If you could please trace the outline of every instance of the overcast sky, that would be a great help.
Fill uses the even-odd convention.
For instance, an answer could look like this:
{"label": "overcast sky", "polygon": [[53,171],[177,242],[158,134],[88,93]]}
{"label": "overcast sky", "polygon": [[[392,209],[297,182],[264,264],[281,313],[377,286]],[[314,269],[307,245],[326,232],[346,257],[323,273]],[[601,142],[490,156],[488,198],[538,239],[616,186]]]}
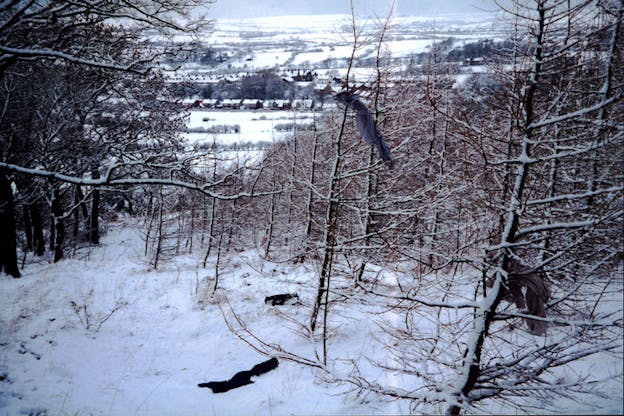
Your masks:
{"label": "overcast sky", "polygon": [[[350,13],[350,0],[217,0],[215,4],[210,7],[207,14],[212,18],[241,18],[286,15],[309,14],[333,14]],[[477,12],[481,10],[494,10],[494,0],[396,0],[396,14],[400,16],[417,15],[432,15],[448,13],[464,13]],[[385,16],[389,11],[392,0],[353,0],[357,14],[362,17]]]}

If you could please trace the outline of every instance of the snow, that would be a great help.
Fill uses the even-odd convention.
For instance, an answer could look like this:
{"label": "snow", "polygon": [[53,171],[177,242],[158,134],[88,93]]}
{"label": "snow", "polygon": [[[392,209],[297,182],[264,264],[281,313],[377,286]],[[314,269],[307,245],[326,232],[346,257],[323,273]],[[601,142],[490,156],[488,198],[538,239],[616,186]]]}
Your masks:
{"label": "snow", "polygon": [[394,40],[387,42],[388,47],[392,52],[393,56],[407,56],[411,54],[416,54],[428,51],[431,45],[432,45],[433,39],[429,38],[430,39],[421,39],[399,40]]}
{"label": "snow", "polygon": [[284,139],[292,135],[292,131],[278,131],[274,128],[279,125],[292,124],[301,125],[310,124],[314,118],[314,114],[310,112],[257,110],[257,111],[234,110],[230,111],[224,110],[216,110],[212,111],[192,111],[186,127],[191,128],[209,128],[217,126],[239,126],[238,132],[226,133],[189,132],[182,135],[191,143],[211,143],[215,142],[222,145],[229,145],[237,143],[258,142],[271,142]]}
{"label": "snow", "polygon": [[[279,345],[284,354],[323,367],[321,337],[305,331],[316,290],[319,265],[266,261],[254,250],[223,254],[217,290],[213,295],[215,258],[210,257],[206,268],[202,267],[203,252],[183,253],[160,262],[156,271],[146,261],[141,222],[123,217],[108,230],[99,247],[81,248],[71,258],[56,264],[29,260],[19,280],[0,275],[0,296],[5,300],[0,317],[0,414],[179,415],[220,414],[397,414],[414,413],[405,400],[390,400],[374,393],[356,396],[346,384],[323,382],[327,380],[346,379],[353,375],[352,360],[364,377],[398,392],[434,401],[444,399],[450,390],[424,392],[422,378],[399,371],[384,370],[372,364],[374,360],[390,368],[408,368],[428,375],[443,371],[448,382],[459,381],[454,369],[437,367],[435,363],[409,360],[410,354],[420,355],[417,350],[400,357],[387,348],[403,341],[406,352],[413,348],[409,341],[393,338],[382,328],[401,327],[405,318],[398,309],[371,302],[370,293],[354,289],[350,276],[339,269],[332,278],[332,292],[342,300],[331,305],[328,371],[280,358],[279,368],[256,378],[254,383],[219,395],[197,387],[197,383],[230,379],[235,373],[268,359],[241,339],[246,339],[262,350],[270,350],[269,345]],[[441,277],[425,276],[415,282],[405,265],[392,269],[368,265],[366,275],[376,277],[373,291],[397,296],[398,287],[416,283],[414,295],[436,302],[435,291],[439,289]],[[440,335],[436,326],[471,319],[470,299],[462,296],[446,296],[445,303],[458,306],[438,315],[418,314],[415,308],[410,316],[420,338]],[[563,368],[563,372],[601,369],[608,377],[617,374],[617,358],[597,355],[583,367]],[[622,391],[616,380],[605,385],[611,397],[593,412],[622,412]],[[265,306],[263,297],[279,293],[298,293],[303,305]],[[441,342],[435,359],[450,360],[460,352]],[[535,339],[519,331],[515,336],[518,345],[536,343]],[[561,409],[592,410],[570,401]],[[468,341],[467,335],[451,334],[450,342]],[[492,411],[505,413],[511,410],[497,405]],[[254,342],[253,335],[267,344]]]}
{"label": "snow", "polygon": [[[281,360],[278,369],[261,376],[252,384],[220,395],[197,387],[196,383],[228,379],[239,371],[248,369],[267,358],[250,348],[229,331],[217,303],[227,297],[236,312],[262,334],[306,356],[310,351],[310,342],[293,336],[293,328],[275,326],[276,308],[264,305],[263,296],[302,289],[302,284],[312,282],[311,272],[303,267],[280,270],[263,263],[255,253],[242,253],[225,266],[216,297],[211,296],[213,282],[210,269],[201,268],[201,255],[179,256],[159,270],[151,270],[143,256],[141,235],[136,227],[126,227],[119,224],[106,235],[101,248],[85,249],[76,258],[54,265],[43,262],[27,266],[21,279],[1,278],[0,296],[9,300],[0,311],[0,372],[7,376],[0,384],[0,414],[20,414],[46,410],[48,414],[139,415],[256,414],[344,414],[371,412],[375,409],[339,394],[342,388],[319,383],[311,368]],[[298,306],[282,306],[287,311]]]}
{"label": "snow", "polygon": [[[227,62],[217,67],[217,71],[230,71],[234,69],[256,70],[278,67],[310,67],[318,70],[327,59],[346,59],[351,56],[353,44],[352,16],[344,14],[330,15],[279,16],[241,19],[219,19],[209,31],[202,36],[206,43],[228,51],[237,50],[238,54]],[[456,44],[487,38],[501,39],[507,36],[502,28],[494,23],[494,16],[490,13],[469,13],[467,14],[445,14],[433,16],[412,16],[394,17],[391,21],[385,37],[387,47],[395,58],[408,56],[426,51],[435,40],[454,38]],[[380,29],[380,18],[356,17],[357,32],[368,34],[378,33]],[[356,54],[357,58],[375,58],[377,43],[375,39],[362,36],[359,42],[359,48]]]}
{"label": "snow", "polygon": [[337,47],[327,47],[321,48],[315,52],[305,52],[297,54],[293,61],[293,65],[309,64],[313,62],[319,62],[325,59],[334,58],[347,58],[351,55],[352,47],[348,46],[339,46]]}

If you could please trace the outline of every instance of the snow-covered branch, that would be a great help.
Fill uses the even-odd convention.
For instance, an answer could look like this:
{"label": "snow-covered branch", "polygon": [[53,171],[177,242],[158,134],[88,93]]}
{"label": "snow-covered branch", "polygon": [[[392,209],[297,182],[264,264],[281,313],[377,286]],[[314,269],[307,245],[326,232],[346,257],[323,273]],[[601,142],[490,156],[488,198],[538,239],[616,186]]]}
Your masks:
{"label": "snow-covered branch", "polygon": [[610,105],[622,99],[621,94],[617,94],[609,98],[600,101],[590,106],[571,112],[533,122],[527,126],[527,129],[532,130],[555,124],[561,123],[590,114]]}
{"label": "snow-covered branch", "polygon": [[587,191],[580,193],[573,193],[560,195],[556,195],[551,197],[539,199],[531,200],[528,201],[524,204],[528,206],[534,205],[551,204],[556,202],[565,201],[569,201],[585,199],[594,196],[605,194],[613,194],[624,191],[624,186],[612,186],[612,187],[600,189],[597,189],[593,191]]}
{"label": "snow-covered branch", "polygon": [[270,195],[274,192],[239,192],[230,195],[218,193],[211,190],[215,185],[212,183],[189,182],[165,177],[154,178],[142,177],[116,178],[112,177],[112,171],[125,165],[115,165],[109,169],[107,174],[100,179],[87,178],[68,175],[57,172],[33,168],[27,168],[20,166],[3,162],[0,162],[0,167],[12,172],[61,181],[69,184],[97,187],[105,187],[140,186],[170,186],[199,192],[213,198],[223,200],[232,200],[244,197],[254,197]]}
{"label": "snow-covered branch", "polygon": [[538,225],[517,230],[516,239],[519,239],[529,234],[565,229],[577,229],[597,225],[604,222],[606,220],[614,220],[623,216],[624,216],[624,211],[621,210],[610,214],[607,218],[596,218],[583,221],[567,222],[555,222]]}
{"label": "snow-covered branch", "polygon": [[153,57],[145,60],[131,62],[123,65],[112,61],[86,59],[76,55],[64,52],[48,49],[18,48],[13,48],[0,45],[0,61],[17,58],[22,59],[59,59],[76,64],[85,66],[126,72],[130,72],[142,75],[144,75],[150,70],[142,67],[147,63],[153,61]]}

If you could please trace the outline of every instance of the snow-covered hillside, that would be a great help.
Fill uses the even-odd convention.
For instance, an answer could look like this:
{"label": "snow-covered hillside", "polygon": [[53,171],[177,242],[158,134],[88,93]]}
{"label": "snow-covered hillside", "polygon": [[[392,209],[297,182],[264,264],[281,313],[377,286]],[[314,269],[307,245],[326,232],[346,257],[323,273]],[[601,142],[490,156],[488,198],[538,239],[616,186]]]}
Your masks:
{"label": "snow-covered hillside", "polygon": [[[228,379],[238,372],[267,359],[235,336],[227,327],[221,309],[232,319],[228,304],[258,335],[300,354],[316,357],[311,340],[299,337],[299,330],[278,316],[282,312],[306,321],[309,311],[306,305],[313,295],[314,271],[307,266],[279,265],[263,262],[255,252],[231,254],[223,267],[217,292],[212,296],[214,282],[210,269],[201,268],[201,255],[178,257],[158,270],[151,270],[144,258],[141,236],[137,228],[119,223],[105,237],[102,247],[82,251],[73,259],[57,264],[40,263],[26,268],[22,279],[10,279],[4,275],[0,282],[0,296],[6,300],[0,311],[0,414],[79,415],[147,415],[338,414],[393,413],[401,410],[396,404],[359,399],[339,394],[346,389],[321,383],[312,368],[282,360],[276,370],[257,378],[255,383],[223,394],[214,394],[208,389],[199,389],[196,383]],[[367,324],[358,331],[348,331],[331,347],[359,354],[370,345]],[[268,306],[264,304],[264,296],[285,292],[298,292],[305,305]]]}
{"label": "snow-covered hillside", "polygon": [[[348,278],[335,277],[335,297],[341,301],[332,308],[327,372],[280,358],[279,368],[255,379],[255,383],[219,395],[197,387],[197,383],[226,379],[267,359],[234,334],[233,330],[265,352],[276,346],[286,355],[319,364],[322,341],[305,329],[314,295],[317,270],[313,264],[272,263],[264,260],[254,251],[228,254],[223,260],[216,293],[212,258],[203,269],[201,253],[179,256],[163,264],[159,270],[152,270],[145,259],[140,225],[131,220],[115,223],[100,247],[80,250],[74,258],[54,265],[43,262],[27,266],[21,279],[0,278],[0,296],[6,301],[0,312],[0,415],[32,414],[41,415],[132,415],[367,414],[410,413],[409,403],[369,394],[358,396],[343,384],[323,381],[352,375],[347,373],[352,360],[368,379],[402,388],[417,378],[379,369],[372,361],[392,367],[395,358],[381,347],[390,339],[377,324],[398,319],[399,315],[365,300],[365,293],[354,289]],[[610,399],[594,405],[562,402],[564,412],[622,412],[621,386],[616,379],[605,384]],[[299,293],[302,305],[269,306],[264,303],[265,296],[279,293]],[[377,290],[390,290],[400,277],[394,273],[370,269]],[[618,361],[608,354],[586,364],[606,376],[617,371]],[[421,320],[421,331],[426,331],[427,320]],[[510,410],[491,406],[493,412]]]}

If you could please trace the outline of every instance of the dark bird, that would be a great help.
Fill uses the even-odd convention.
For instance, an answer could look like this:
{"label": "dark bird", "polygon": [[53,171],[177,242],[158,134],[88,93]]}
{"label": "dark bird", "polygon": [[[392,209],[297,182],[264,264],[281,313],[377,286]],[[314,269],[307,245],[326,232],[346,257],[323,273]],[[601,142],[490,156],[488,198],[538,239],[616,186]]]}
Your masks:
{"label": "dark bird", "polygon": [[370,110],[366,106],[356,95],[348,92],[341,92],[336,95],[336,100],[350,108],[356,112],[357,122],[359,132],[364,141],[368,144],[375,145],[382,160],[388,164],[389,169],[393,169],[394,163],[391,157],[390,150],[382,135],[379,131]]}

